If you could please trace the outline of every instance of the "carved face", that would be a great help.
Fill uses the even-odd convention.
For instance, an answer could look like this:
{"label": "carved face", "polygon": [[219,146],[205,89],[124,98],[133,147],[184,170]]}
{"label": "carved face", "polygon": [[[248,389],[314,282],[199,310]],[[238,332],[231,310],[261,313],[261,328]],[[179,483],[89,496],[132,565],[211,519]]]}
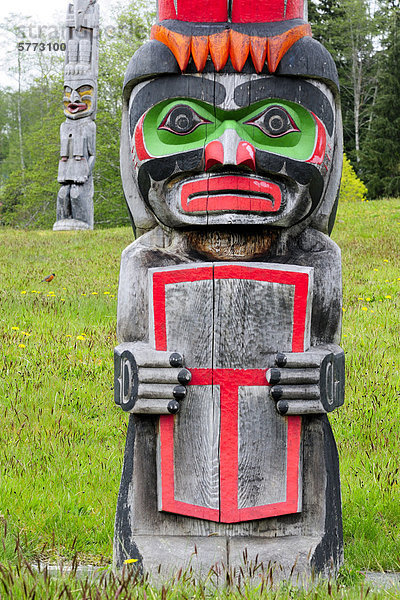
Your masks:
{"label": "carved face", "polygon": [[74,88],[67,85],[64,86],[64,96],[63,100],[64,104],[64,112],[65,116],[71,119],[76,119],[86,117],[93,113],[94,94],[94,90],[93,86],[84,84]]}
{"label": "carved face", "polygon": [[160,221],[169,227],[208,226],[234,224],[273,225],[287,227],[300,222],[316,210],[322,199],[330,174],[335,132],[335,106],[332,94],[325,84],[285,77],[214,74],[212,75],[167,77],[140,84],[132,92],[129,109],[132,156],[137,183],[143,199]]}

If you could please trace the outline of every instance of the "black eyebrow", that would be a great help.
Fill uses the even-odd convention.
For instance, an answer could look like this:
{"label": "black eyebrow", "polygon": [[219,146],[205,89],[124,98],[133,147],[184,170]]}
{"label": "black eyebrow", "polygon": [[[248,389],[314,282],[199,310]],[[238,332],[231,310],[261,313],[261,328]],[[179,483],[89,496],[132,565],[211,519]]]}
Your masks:
{"label": "black eyebrow", "polygon": [[178,75],[180,76],[169,76],[165,78],[159,78],[150,82],[137,93],[130,109],[130,130],[132,135],[136,124],[143,113],[149,108],[163,100],[181,97],[195,99],[207,102],[212,105],[217,105],[222,104],[226,96],[226,91],[224,86],[220,83],[213,80],[198,77]]}
{"label": "black eyebrow", "polygon": [[334,115],[330,102],[323,92],[313,85],[303,80],[280,77],[269,76],[243,83],[236,88],[234,94],[235,103],[240,107],[245,107],[265,99],[271,98],[276,99],[285,99],[306,107],[318,116],[327,128],[329,135],[333,135]]}

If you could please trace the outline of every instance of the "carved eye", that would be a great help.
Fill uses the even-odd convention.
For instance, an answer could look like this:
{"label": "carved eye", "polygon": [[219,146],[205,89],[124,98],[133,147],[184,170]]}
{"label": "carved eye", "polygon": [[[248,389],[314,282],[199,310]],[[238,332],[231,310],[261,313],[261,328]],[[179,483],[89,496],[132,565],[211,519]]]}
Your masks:
{"label": "carved eye", "polygon": [[291,132],[300,131],[287,111],[281,107],[277,106],[270,106],[259,115],[244,123],[246,124],[253,125],[259,129],[268,136],[275,138],[283,136]]}
{"label": "carved eye", "polygon": [[212,122],[206,119],[205,119],[199,115],[190,107],[186,105],[178,105],[171,109],[165,117],[158,129],[166,130],[178,135],[186,135],[193,132],[198,127],[203,124],[210,123]]}
{"label": "carved eye", "polygon": [[81,94],[85,92],[88,92],[92,90],[92,87],[89,85],[84,85],[82,86],[81,86],[76,90]]}

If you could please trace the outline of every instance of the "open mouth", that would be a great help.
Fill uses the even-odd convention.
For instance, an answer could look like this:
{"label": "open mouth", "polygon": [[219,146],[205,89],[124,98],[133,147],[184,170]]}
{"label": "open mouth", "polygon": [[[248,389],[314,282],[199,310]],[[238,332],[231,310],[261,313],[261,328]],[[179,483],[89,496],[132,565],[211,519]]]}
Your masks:
{"label": "open mouth", "polygon": [[84,103],[70,103],[67,105],[67,109],[70,113],[74,114],[80,112],[81,112],[87,109],[87,105]]}
{"label": "open mouth", "polygon": [[180,193],[182,210],[187,213],[222,212],[220,211],[269,213],[276,212],[280,209],[282,201],[282,193],[279,185],[260,178],[230,175],[210,176],[195,180],[187,181],[182,185]]}

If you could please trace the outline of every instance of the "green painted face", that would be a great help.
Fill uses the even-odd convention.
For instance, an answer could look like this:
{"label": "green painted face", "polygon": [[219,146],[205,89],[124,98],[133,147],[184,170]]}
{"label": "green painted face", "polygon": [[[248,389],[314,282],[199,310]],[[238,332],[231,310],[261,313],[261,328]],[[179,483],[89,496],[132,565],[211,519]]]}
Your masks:
{"label": "green painted face", "polygon": [[185,98],[178,98],[161,102],[150,109],[145,116],[143,124],[143,134],[146,147],[153,156],[160,157],[202,148],[210,142],[217,139],[228,129],[235,130],[242,140],[250,143],[258,149],[298,160],[307,160],[313,151],[317,134],[316,121],[308,110],[293,102],[271,99],[261,101],[243,109],[227,111],[206,103]]}

